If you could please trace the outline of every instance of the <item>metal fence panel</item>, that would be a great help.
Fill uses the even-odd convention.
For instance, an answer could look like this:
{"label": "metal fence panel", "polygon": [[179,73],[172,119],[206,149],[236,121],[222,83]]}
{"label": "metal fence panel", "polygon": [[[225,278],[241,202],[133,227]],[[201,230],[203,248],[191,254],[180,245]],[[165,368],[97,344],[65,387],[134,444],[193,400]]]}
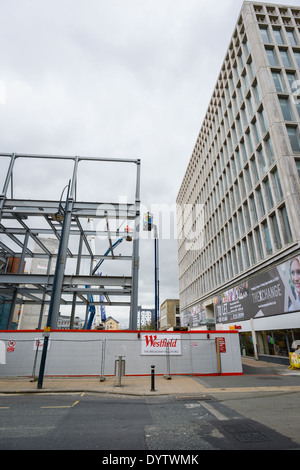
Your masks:
{"label": "metal fence panel", "polygon": [[[231,332],[191,332],[180,334],[179,350],[174,353],[168,345],[168,341],[172,338],[172,332],[155,334],[163,346],[157,351],[144,354],[141,336],[140,332],[110,332],[92,331],[88,332],[60,331],[51,331],[45,369],[45,375],[70,376],[113,376],[115,372],[115,362],[120,356],[126,361],[126,375],[151,375],[151,365],[155,365],[155,375],[193,374],[198,375],[219,374],[215,339],[221,337],[222,345],[220,357],[221,373],[226,374],[237,374],[242,373],[242,368],[238,332]],[[0,376],[30,376],[34,373],[38,374],[42,352],[43,336],[43,331],[0,331]],[[163,337],[167,337],[167,342],[161,341]]]}

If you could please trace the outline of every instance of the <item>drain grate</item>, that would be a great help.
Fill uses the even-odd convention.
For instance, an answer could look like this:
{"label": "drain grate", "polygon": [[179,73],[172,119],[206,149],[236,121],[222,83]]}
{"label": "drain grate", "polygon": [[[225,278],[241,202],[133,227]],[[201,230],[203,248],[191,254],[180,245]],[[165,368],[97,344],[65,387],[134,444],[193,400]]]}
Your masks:
{"label": "drain grate", "polygon": [[210,397],[206,395],[201,395],[197,396],[193,395],[194,396],[176,396],[175,398],[176,400],[185,401],[196,401],[207,400],[211,400],[211,397]]}

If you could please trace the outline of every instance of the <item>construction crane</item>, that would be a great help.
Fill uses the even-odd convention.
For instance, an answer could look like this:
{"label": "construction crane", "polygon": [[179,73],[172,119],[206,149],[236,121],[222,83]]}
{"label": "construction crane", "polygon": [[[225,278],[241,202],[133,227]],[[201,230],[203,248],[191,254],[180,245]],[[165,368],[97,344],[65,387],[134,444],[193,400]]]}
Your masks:
{"label": "construction crane", "polygon": [[[124,240],[125,236],[121,238],[120,238],[113,244],[112,245],[104,254],[104,256],[106,256]],[[92,275],[94,275],[104,261],[104,258],[102,258],[96,265],[93,270],[92,273]]]}

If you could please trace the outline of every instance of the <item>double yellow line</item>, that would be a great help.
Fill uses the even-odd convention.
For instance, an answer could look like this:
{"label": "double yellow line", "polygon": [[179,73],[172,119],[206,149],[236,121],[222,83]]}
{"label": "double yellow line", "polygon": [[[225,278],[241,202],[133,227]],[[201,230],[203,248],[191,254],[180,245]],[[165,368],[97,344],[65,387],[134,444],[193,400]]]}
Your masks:
{"label": "double yellow line", "polygon": [[[50,406],[44,406],[40,407],[43,409],[52,408],[71,408],[75,406],[79,403],[79,400],[75,401],[72,405],[66,405]],[[81,397],[83,397],[85,393],[83,392],[81,395]]]}
{"label": "double yellow line", "polygon": [[54,408],[71,408],[75,406],[75,405],[79,403],[79,401],[75,401],[72,405],[66,405],[50,406],[42,406],[41,409]]}

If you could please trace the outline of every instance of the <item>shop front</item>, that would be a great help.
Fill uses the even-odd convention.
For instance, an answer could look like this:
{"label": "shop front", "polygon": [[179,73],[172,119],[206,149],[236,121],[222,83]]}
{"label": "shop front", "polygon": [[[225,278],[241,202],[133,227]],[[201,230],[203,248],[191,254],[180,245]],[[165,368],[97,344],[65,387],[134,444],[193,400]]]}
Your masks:
{"label": "shop front", "polygon": [[[241,354],[245,356],[255,357],[254,344],[257,343],[257,353],[259,358],[281,362],[289,362],[289,354],[296,349],[297,341],[300,345],[300,329],[284,329],[280,330],[258,331],[254,333],[250,332],[240,332],[240,338]],[[256,334],[256,342],[254,341],[253,334]]]}
{"label": "shop front", "polygon": [[217,329],[222,329],[229,325],[229,329],[235,327],[239,330],[241,354],[259,359],[285,363],[289,362],[289,354],[296,349],[296,342],[300,342],[300,320],[299,285],[295,282],[293,269],[295,265],[300,266],[300,258],[296,257],[286,261],[265,271],[226,291],[214,298],[214,310]]}

